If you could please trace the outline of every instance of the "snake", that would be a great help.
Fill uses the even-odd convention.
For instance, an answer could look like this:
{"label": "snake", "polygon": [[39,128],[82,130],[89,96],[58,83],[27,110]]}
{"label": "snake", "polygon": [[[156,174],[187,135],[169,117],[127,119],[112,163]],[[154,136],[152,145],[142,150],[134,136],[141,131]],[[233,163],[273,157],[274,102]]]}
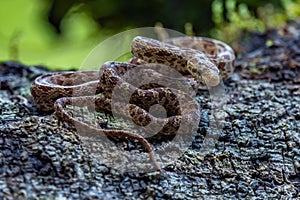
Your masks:
{"label": "snake", "polygon": [[[182,123],[191,124],[200,119],[199,108],[190,102],[193,97],[179,90],[161,86],[160,84],[151,83],[138,87],[130,83],[124,77],[126,73],[132,70],[141,68],[148,64],[169,66],[186,76],[173,78],[179,84],[187,84],[195,90],[204,86],[211,87],[218,85],[222,79],[226,79],[230,77],[233,72],[235,56],[233,49],[225,43],[215,39],[203,37],[188,37],[188,36],[172,38],[162,41],[140,36],[138,36],[132,39],[131,50],[133,57],[129,62],[122,62],[110,61],[103,64],[99,70],[89,71],[80,71],[54,72],[42,75],[36,78],[32,84],[30,89],[35,103],[42,112],[54,112],[59,119],[87,132],[120,138],[134,139],[141,143],[148,152],[151,160],[158,171],[163,172],[156,159],[151,146],[145,137],[132,131],[120,129],[111,129],[95,127],[72,116],[65,108],[67,105],[82,107],[95,108],[101,111],[108,112],[112,112],[112,106],[117,107],[119,114],[126,116],[130,116],[135,123],[140,126],[145,127],[151,122],[155,122],[163,127],[159,133],[167,135],[174,135]],[[122,90],[130,91],[131,96],[130,101],[120,98],[116,101],[113,101],[113,92],[118,85]],[[163,118],[154,115],[148,111],[154,104],[159,104],[166,108],[167,112],[167,116]],[[158,77],[162,79],[169,79],[168,74],[161,74],[159,70],[153,70],[149,67],[146,77],[154,79]],[[179,102],[177,93],[182,97],[184,104]],[[137,76],[138,79],[142,78]]]}

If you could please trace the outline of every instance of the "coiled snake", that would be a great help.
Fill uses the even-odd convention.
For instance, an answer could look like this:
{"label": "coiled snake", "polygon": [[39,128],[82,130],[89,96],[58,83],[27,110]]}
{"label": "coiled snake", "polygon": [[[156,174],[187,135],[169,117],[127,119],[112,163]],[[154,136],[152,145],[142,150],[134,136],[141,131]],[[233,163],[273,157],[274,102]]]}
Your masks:
{"label": "coiled snake", "polygon": [[[177,78],[176,81],[187,84],[196,89],[199,85],[214,86],[219,85],[220,77],[224,78],[228,78],[233,71],[234,53],[231,47],[220,41],[208,38],[200,37],[183,37],[173,38],[162,42],[152,39],[138,36],[133,39],[131,48],[132,52],[135,57],[128,63],[115,62],[108,62],[104,64],[99,71],[58,72],[46,74],[39,77],[35,80],[31,87],[31,92],[35,102],[39,109],[43,111],[55,111],[56,116],[60,119],[83,130],[115,137],[135,139],[139,141],[147,150],[154,165],[160,171],[162,171],[156,160],[151,147],[147,140],[141,135],[125,130],[106,129],[94,127],[86,123],[75,118],[63,108],[68,105],[83,107],[83,106],[94,107],[106,112],[110,112],[112,108],[112,96],[114,88],[121,83],[124,90],[130,90],[132,95],[130,102],[123,102],[120,98],[118,103],[113,102],[113,106],[118,106],[120,114],[131,117],[134,122],[141,127],[145,126],[150,122],[155,121],[163,127],[160,132],[163,134],[175,134],[182,121],[190,123],[199,120],[198,107],[188,104],[180,105],[172,89],[164,87],[158,84],[149,84],[140,88],[128,83],[122,78],[127,71],[141,67],[146,63],[158,63],[173,67],[179,72],[190,75],[186,78]],[[163,119],[152,115],[148,109],[155,104],[159,104],[165,107],[168,113],[167,117]],[[149,70],[149,78],[168,76],[166,74],[162,75],[158,72]],[[181,94],[186,98],[185,103],[190,98],[188,94]]]}

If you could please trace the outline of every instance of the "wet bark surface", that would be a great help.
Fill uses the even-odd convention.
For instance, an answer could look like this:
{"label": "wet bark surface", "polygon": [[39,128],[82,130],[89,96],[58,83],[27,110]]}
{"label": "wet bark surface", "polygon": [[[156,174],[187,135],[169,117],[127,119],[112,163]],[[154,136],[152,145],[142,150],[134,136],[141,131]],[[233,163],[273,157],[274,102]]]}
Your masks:
{"label": "wet bark surface", "polygon": [[[47,73],[46,68],[34,66],[27,66],[14,62],[5,62],[0,64],[0,103],[1,107],[0,120],[0,197],[6,199],[31,199],[63,197],[74,199],[144,199],[148,198],[167,199],[231,199],[252,198],[256,199],[271,198],[275,199],[286,198],[300,198],[300,43],[300,24],[292,23],[279,30],[272,30],[262,34],[251,34],[238,44],[244,49],[238,49],[238,58],[236,62],[236,70],[232,77],[224,82],[229,99],[224,108],[226,115],[220,135],[213,151],[202,157],[199,154],[205,135],[211,131],[209,125],[211,104],[206,94],[197,97],[201,105],[201,119],[198,131],[189,149],[177,160],[172,164],[164,168],[165,173],[142,173],[124,172],[108,167],[90,153],[89,148],[83,144],[75,129],[57,120],[52,114],[39,112],[33,102],[29,91],[30,85],[36,76]],[[154,146],[159,141],[153,140]],[[132,145],[137,145],[133,140]]]}

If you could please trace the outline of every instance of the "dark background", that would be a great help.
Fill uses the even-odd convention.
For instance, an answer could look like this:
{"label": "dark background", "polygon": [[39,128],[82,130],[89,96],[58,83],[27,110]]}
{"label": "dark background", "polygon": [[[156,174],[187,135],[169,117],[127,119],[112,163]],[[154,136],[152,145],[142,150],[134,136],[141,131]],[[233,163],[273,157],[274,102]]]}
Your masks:
{"label": "dark background", "polygon": [[[214,28],[214,24],[212,18],[212,11],[211,7],[213,0],[206,0],[202,1],[196,0],[188,0],[184,1],[180,0],[153,0],[149,1],[133,0],[129,1],[119,0],[72,0],[66,1],[56,0],[52,0],[51,7],[48,12],[48,21],[54,26],[57,33],[61,33],[61,21],[72,7],[81,6],[76,12],[85,12],[91,15],[91,17],[102,27],[117,30],[131,26],[137,27],[146,26],[153,26],[155,23],[160,22],[167,28],[174,29],[183,33],[186,22],[193,24],[193,29],[196,34],[208,34],[210,29]],[[280,0],[267,1],[265,0],[237,0],[236,4],[244,3],[255,16],[257,16],[256,9],[269,3],[270,3],[277,9],[283,9],[282,4]],[[222,0],[220,1],[225,5],[226,1]],[[224,15],[225,19],[227,14],[225,10]]]}

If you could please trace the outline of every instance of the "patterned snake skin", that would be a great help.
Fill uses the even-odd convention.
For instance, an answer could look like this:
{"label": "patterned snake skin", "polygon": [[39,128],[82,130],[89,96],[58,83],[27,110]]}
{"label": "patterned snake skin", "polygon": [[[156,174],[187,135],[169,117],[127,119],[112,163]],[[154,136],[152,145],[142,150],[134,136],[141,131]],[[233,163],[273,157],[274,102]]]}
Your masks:
{"label": "patterned snake skin", "polygon": [[[111,62],[104,63],[99,71],[56,72],[40,76],[34,82],[31,87],[31,92],[35,102],[39,109],[46,112],[54,110],[57,117],[80,129],[102,135],[124,138],[136,139],[146,148],[155,167],[162,173],[162,170],[156,161],[155,156],[150,145],[146,139],[140,135],[126,130],[121,130],[97,128],[75,118],[64,109],[68,105],[82,107],[94,108],[109,113],[114,105],[119,114],[125,116],[130,116],[137,125],[144,127],[153,122],[160,124],[162,128],[159,133],[168,135],[175,134],[182,122],[190,124],[200,119],[199,108],[192,103],[193,97],[185,93],[178,90],[151,83],[142,87],[138,87],[127,82],[123,77],[129,71],[143,67],[148,63],[154,63],[166,65],[171,67],[179,72],[189,76],[174,78],[178,84],[185,84],[194,89],[201,86],[214,86],[218,85],[222,78],[228,78],[234,70],[233,63],[235,58],[233,50],[227,45],[217,40],[201,37],[180,37],[167,40],[162,42],[152,39],[138,36],[133,39],[132,44],[132,52],[135,57],[129,63]],[[116,86],[121,87],[121,91],[129,91],[132,95],[130,101],[120,98],[113,102],[111,97]],[[150,107],[156,104],[162,105],[167,111],[167,117],[162,118],[152,115],[149,111]],[[168,79],[168,75],[159,73],[159,70],[151,70],[150,67],[143,79],[147,78],[150,80],[158,77]],[[180,104],[178,100],[178,93],[181,99],[184,104]],[[142,78],[137,75],[136,79]]]}

